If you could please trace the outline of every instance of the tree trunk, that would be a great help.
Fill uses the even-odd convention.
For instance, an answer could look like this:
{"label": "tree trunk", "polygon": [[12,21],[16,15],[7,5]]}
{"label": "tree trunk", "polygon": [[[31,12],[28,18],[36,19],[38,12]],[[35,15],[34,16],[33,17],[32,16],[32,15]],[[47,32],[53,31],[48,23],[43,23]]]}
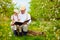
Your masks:
{"label": "tree trunk", "polygon": [[44,32],[40,32],[29,30],[28,31],[27,35],[32,36],[42,36],[40,35],[46,36],[46,33]]}

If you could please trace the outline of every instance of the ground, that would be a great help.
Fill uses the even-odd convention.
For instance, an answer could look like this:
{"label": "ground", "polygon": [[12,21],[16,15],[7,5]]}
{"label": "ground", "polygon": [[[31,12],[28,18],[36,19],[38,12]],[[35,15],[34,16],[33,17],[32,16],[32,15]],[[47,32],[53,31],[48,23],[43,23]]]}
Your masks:
{"label": "ground", "polygon": [[[38,36],[27,36],[29,35],[25,36],[21,36],[23,37],[18,36],[14,36],[14,35],[10,27],[10,21],[6,21],[8,22],[2,22],[2,24],[0,24],[0,40],[57,40],[58,36],[59,38],[58,32],[57,34],[55,33],[54,32],[52,25],[53,27],[54,25],[53,26],[49,21],[47,25],[47,22],[41,23],[43,22],[37,22],[39,21],[35,22],[32,22],[30,26],[29,24],[29,30],[39,31],[42,32],[42,31],[46,32],[47,35],[45,36],[42,35]],[[50,26],[52,26],[47,28],[46,26],[48,25]],[[50,23],[50,25],[48,24]],[[40,25],[39,26],[39,24],[40,24]]]}

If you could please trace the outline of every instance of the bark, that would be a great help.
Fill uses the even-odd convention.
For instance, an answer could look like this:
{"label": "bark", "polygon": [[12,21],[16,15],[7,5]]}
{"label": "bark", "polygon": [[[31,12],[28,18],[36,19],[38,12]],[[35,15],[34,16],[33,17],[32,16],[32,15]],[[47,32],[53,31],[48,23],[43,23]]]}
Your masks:
{"label": "bark", "polygon": [[45,32],[41,32],[29,30],[28,31],[27,35],[32,36],[42,36],[40,35],[46,36],[46,33]]}

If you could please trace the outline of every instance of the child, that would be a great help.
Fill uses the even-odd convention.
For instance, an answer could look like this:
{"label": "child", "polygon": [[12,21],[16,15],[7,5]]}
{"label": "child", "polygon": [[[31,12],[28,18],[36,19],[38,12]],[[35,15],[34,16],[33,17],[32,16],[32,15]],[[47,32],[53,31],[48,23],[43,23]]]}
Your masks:
{"label": "child", "polygon": [[11,21],[12,19],[11,24],[11,28],[16,36],[17,34],[18,36],[16,29],[16,25],[13,24],[18,21],[19,21],[18,16],[18,10],[16,9],[14,9],[14,13],[11,17]]}

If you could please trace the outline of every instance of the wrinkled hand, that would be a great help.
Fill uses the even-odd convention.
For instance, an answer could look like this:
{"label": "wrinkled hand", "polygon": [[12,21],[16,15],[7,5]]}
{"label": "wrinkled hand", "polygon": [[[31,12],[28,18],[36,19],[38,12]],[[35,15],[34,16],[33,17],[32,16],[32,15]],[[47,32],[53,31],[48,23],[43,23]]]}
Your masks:
{"label": "wrinkled hand", "polygon": [[20,22],[20,19],[18,19],[18,22]]}
{"label": "wrinkled hand", "polygon": [[28,22],[24,22],[23,25],[26,25],[27,23]]}

